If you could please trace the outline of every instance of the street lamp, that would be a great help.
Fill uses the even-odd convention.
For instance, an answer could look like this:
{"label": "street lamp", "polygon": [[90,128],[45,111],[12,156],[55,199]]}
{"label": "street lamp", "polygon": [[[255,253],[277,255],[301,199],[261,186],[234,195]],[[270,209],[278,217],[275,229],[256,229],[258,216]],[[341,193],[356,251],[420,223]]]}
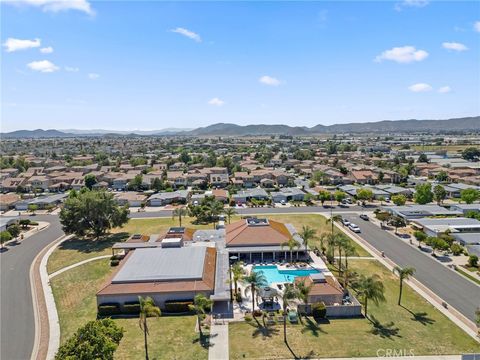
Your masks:
{"label": "street lamp", "polygon": [[233,255],[229,257],[230,260],[229,265],[229,269],[230,287],[230,299],[233,303],[233,298],[232,281],[232,263],[236,261],[238,258],[237,256]]}

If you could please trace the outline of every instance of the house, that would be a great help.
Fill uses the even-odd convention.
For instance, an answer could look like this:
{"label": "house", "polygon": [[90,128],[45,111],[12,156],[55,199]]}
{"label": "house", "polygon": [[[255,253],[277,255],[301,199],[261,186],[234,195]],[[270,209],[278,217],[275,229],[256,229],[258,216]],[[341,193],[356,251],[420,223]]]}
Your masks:
{"label": "house", "polygon": [[355,182],[359,184],[365,185],[366,184],[376,184],[378,181],[378,175],[371,170],[353,170],[352,172],[351,170],[351,175]]}
{"label": "house", "polygon": [[123,206],[128,204],[129,207],[141,207],[142,204],[146,202],[147,196],[136,192],[130,191],[126,192],[123,192],[115,194],[115,200],[119,205]]}
{"label": "house", "polygon": [[327,305],[342,304],[344,291],[338,282],[331,276],[327,276],[321,272],[319,273],[315,273],[302,277],[296,277],[294,282],[295,286],[302,282],[310,288],[307,301],[310,304],[321,302],[323,302]]}
{"label": "house", "polygon": [[57,206],[61,204],[67,196],[66,192],[52,195],[39,197],[33,199],[27,200],[21,200],[15,204],[15,208],[17,211],[28,210],[29,205],[36,205],[40,209],[45,209]]}
{"label": "house", "polygon": [[167,181],[172,184],[175,188],[177,188],[181,186],[187,186],[188,182],[188,180],[187,175],[182,172],[184,171],[168,171],[167,174]]}
{"label": "house", "polygon": [[416,205],[392,206],[384,206],[383,210],[390,212],[394,215],[399,216],[403,218],[408,221],[415,219],[418,219],[435,216],[461,216],[463,212],[454,210],[449,210],[441,206],[435,205],[422,205],[414,204]]}
{"label": "house", "polygon": [[227,203],[229,199],[229,194],[227,190],[221,189],[215,189],[211,191],[211,195],[214,196],[215,200],[222,201],[220,202]]}
{"label": "house", "polygon": [[0,218],[0,232],[7,230],[8,226],[15,224],[20,220],[20,217],[18,216],[11,216],[7,217],[3,216],[1,217]]}
{"label": "house", "polygon": [[286,224],[264,218],[246,218],[227,225],[225,231],[225,247],[229,254],[237,256],[240,261],[267,261],[290,260],[289,250],[282,245],[293,237],[301,244],[300,248],[296,248],[293,252],[293,259],[304,259],[307,255],[304,248],[303,241],[298,235],[294,227],[290,224]]}
{"label": "house", "polygon": [[192,301],[196,295],[203,294],[208,297],[214,294],[215,290],[216,259],[217,253],[214,246],[200,246],[178,247],[161,246],[152,248],[138,248],[128,253],[116,270],[96,295],[98,305],[116,303],[122,309],[125,304],[138,302],[138,296],[150,296],[161,309],[165,309],[166,301]]}
{"label": "house", "polygon": [[457,211],[461,211],[464,215],[470,212],[474,212],[479,213],[480,211],[480,203],[475,203],[477,204],[454,204],[450,206],[450,210]]}
{"label": "house", "polygon": [[249,189],[240,191],[233,195],[232,198],[236,204],[244,204],[251,200],[251,199],[260,200],[264,200],[264,201],[269,199],[268,193],[263,189],[259,188],[252,188],[254,189]]}
{"label": "house", "polygon": [[480,238],[480,221],[475,219],[460,217],[455,218],[427,218],[415,219],[411,221],[414,226],[422,230],[429,236],[437,236],[444,233],[448,230],[451,234],[466,233],[476,233]]}
{"label": "house", "polygon": [[223,167],[213,167],[208,169],[209,173],[209,181],[212,186],[221,187],[227,186],[229,184],[229,180],[228,169]]}
{"label": "house", "polygon": [[162,192],[151,195],[148,199],[146,203],[150,206],[164,206],[168,204],[175,203],[180,203],[184,204],[187,203],[190,192],[187,190],[179,190],[171,192]]}
{"label": "house", "polygon": [[7,211],[13,208],[14,208],[15,204],[20,200],[20,196],[14,193],[9,193],[5,194],[0,194],[0,211]]}
{"label": "house", "polygon": [[254,185],[254,177],[246,172],[235,172],[232,182],[235,185],[246,188],[252,188]]}
{"label": "house", "polygon": [[271,196],[273,201],[278,203],[279,202],[299,201],[303,201],[305,197],[306,194],[301,190],[297,188],[291,187],[287,187],[289,188],[281,188],[279,191],[270,193]]}

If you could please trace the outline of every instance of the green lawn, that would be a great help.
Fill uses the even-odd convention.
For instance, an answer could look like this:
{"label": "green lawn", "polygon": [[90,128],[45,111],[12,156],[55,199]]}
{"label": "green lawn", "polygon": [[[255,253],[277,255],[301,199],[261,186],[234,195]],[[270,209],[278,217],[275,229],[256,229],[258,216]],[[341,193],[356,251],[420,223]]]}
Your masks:
{"label": "green lawn", "polygon": [[[124,227],[113,229],[112,234],[104,239],[100,240],[80,239],[74,238],[64,242],[53,252],[49,259],[47,266],[47,271],[50,274],[65,267],[93,257],[111,254],[111,247],[113,243],[120,241],[124,241],[129,235],[137,233],[148,234],[158,234],[172,226],[178,226],[178,219],[166,218],[149,218],[145,219],[131,219]],[[317,214],[286,214],[284,215],[270,215],[265,217],[270,219],[294,225],[297,231],[301,231],[303,225],[307,225],[317,230],[317,236],[322,233],[331,231],[330,224],[326,224],[326,218]],[[198,229],[212,228],[212,224],[206,225],[198,225],[192,224],[193,218],[185,217],[182,222],[182,226]],[[355,256],[369,256],[369,254],[355,242],[351,241],[356,250]],[[312,246],[316,246],[320,249],[320,242],[318,239],[312,242]],[[231,220],[232,222],[241,218],[235,215]],[[335,229],[336,232],[340,231]]]}
{"label": "green lawn", "polygon": [[288,326],[288,336],[291,352],[283,341],[283,326],[277,325],[267,329],[258,326],[256,322],[248,323],[234,323],[230,325],[230,355],[232,359],[248,358],[253,359],[278,358],[294,357],[291,351],[298,357],[333,357],[376,356],[378,349],[412,350],[415,355],[425,355],[456,354],[480,351],[480,345],[463,332],[447,318],[407,286],[404,288],[403,307],[397,306],[398,280],[387,269],[374,260],[350,260],[350,268],[361,274],[377,274],[382,278],[386,291],[387,302],[379,305],[369,304],[369,315],[377,321],[375,326],[368,319],[333,319],[323,324],[308,323]]}
{"label": "green lawn", "polygon": [[[59,317],[62,343],[75,332],[77,328],[96,318],[96,300],[95,295],[112,270],[107,259],[88,263],[67,271],[53,278],[51,283]],[[149,319],[149,353],[151,359],[207,359],[209,350],[198,343],[198,335],[195,331],[195,316],[165,316],[163,317]],[[115,319],[117,323],[125,329],[124,336],[114,356],[118,359],[144,359],[143,334],[138,325],[138,317],[128,319]]]}

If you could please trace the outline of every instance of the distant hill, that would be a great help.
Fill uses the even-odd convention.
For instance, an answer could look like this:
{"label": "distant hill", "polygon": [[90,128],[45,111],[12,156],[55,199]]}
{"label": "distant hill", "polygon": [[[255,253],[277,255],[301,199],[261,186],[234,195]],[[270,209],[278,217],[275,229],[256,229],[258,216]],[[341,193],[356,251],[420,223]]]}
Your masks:
{"label": "distant hill", "polygon": [[286,125],[270,125],[264,124],[243,126],[229,123],[219,123],[195,129],[184,129],[172,128],[160,130],[144,131],[122,131],[100,130],[65,130],[61,131],[52,129],[48,130],[21,130],[0,134],[4,138],[49,138],[91,136],[157,136],[174,135],[197,136],[243,136],[280,135],[305,136],[319,134],[374,133],[404,133],[427,132],[436,133],[450,131],[480,131],[480,116],[474,117],[456,118],[444,120],[387,120],[376,122],[340,124],[326,126],[320,124],[311,128],[305,127],[294,127]]}

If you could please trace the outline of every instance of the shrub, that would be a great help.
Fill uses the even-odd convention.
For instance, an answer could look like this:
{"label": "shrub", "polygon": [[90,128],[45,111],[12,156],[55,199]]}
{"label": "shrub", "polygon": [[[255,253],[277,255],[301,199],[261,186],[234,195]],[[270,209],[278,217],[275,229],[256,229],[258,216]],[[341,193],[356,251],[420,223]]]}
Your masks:
{"label": "shrub", "polygon": [[177,313],[190,312],[190,310],[189,306],[193,305],[193,300],[185,300],[181,301],[166,301],[165,304],[165,311],[168,312],[173,313]]}
{"label": "shrub", "polygon": [[453,254],[453,255],[457,256],[462,254],[464,250],[462,246],[456,243],[453,243],[450,248]]}
{"label": "shrub", "polygon": [[128,302],[130,303],[125,303],[123,306],[123,312],[127,314],[139,314],[140,312],[140,304],[137,302]]}
{"label": "shrub", "polygon": [[471,267],[477,267],[478,265],[478,261],[479,259],[477,255],[470,255],[468,261],[468,265]]}
{"label": "shrub", "polygon": [[312,305],[312,315],[314,318],[315,319],[322,319],[326,318],[326,316],[327,310],[324,302],[320,302]]}
{"label": "shrub", "polygon": [[120,304],[116,303],[103,303],[105,304],[100,304],[98,307],[98,315],[102,316],[106,316],[119,314],[121,313],[120,308]]}
{"label": "shrub", "polygon": [[244,318],[246,322],[251,322],[253,319],[251,315],[247,314]]}
{"label": "shrub", "polygon": [[414,235],[414,237],[418,240],[416,241],[423,242],[426,240],[427,236],[423,231],[415,231],[413,235]]}
{"label": "shrub", "polygon": [[110,265],[113,266],[118,266],[120,261],[117,259],[113,259],[112,261],[111,259]]}

